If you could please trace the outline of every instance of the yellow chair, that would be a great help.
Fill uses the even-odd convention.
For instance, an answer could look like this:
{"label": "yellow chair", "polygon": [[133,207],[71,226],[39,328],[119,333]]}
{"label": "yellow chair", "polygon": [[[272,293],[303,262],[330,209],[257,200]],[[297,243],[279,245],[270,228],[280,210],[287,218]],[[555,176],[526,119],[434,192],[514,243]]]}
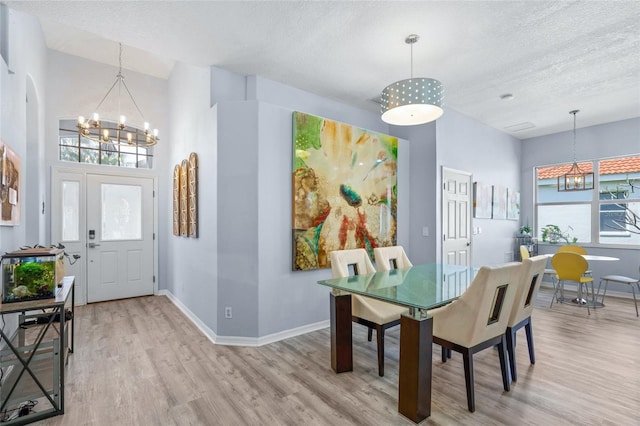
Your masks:
{"label": "yellow chair", "polygon": [[392,246],[390,247],[380,247],[374,248],[374,255],[377,271],[389,271],[392,269],[408,269],[413,266],[406,254],[402,246]]}
{"label": "yellow chair", "polygon": [[[372,331],[376,328],[379,376],[384,376],[384,334],[386,329],[400,324],[400,318],[402,314],[408,312],[406,308],[360,295],[351,294],[352,310],[352,321],[368,327],[368,340],[372,341]],[[353,249],[351,250],[337,250],[330,253],[332,273],[334,278],[344,278],[352,275],[349,270],[351,266],[354,275],[365,274],[372,274],[376,272],[365,249]]]}
{"label": "yellow chair", "polygon": [[511,373],[511,377],[513,381],[517,381],[517,371],[515,359],[515,350],[516,334],[518,330],[524,327],[527,341],[530,363],[535,365],[535,357],[531,316],[533,311],[535,301],[544,273],[546,264],[548,259],[543,255],[523,260],[520,282],[505,333]]}
{"label": "yellow chair", "polygon": [[557,251],[558,252],[570,252],[582,255],[587,254],[587,253],[586,249],[581,246],[571,244],[567,244],[567,245],[560,246]]}
{"label": "yellow chair", "polygon": [[522,260],[530,258],[530,254],[528,248],[524,245],[520,245],[520,250],[521,260]]}
{"label": "yellow chair", "polygon": [[[551,306],[553,303],[553,299],[560,290],[560,298],[564,300],[564,281],[572,281],[578,283],[578,298],[582,294],[583,286],[586,290],[586,294],[588,298],[588,284],[591,283],[592,303],[595,304],[595,295],[592,277],[584,275],[588,268],[588,262],[579,254],[571,252],[558,252],[551,258],[551,263],[557,274],[558,284],[551,301]],[[590,316],[589,302],[586,302],[588,313]]]}
{"label": "yellow chair", "polygon": [[446,362],[451,356],[452,350],[462,354],[465,377],[468,408],[471,412],[475,411],[473,354],[485,349],[497,346],[502,376],[504,391],[510,391],[510,381],[507,363],[506,338],[505,333],[521,277],[522,264],[513,262],[509,264],[495,267],[481,267],[466,291],[455,301],[447,305],[427,312],[433,317],[433,342],[442,346],[442,361]]}

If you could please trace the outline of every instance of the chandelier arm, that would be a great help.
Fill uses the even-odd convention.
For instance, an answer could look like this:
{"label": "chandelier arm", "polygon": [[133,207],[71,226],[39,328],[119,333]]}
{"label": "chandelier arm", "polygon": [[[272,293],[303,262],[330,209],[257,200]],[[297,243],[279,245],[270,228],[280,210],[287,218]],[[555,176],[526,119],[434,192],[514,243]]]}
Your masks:
{"label": "chandelier arm", "polygon": [[119,81],[120,79],[120,77],[118,76],[111,87],[99,103],[97,107],[95,109],[96,113],[98,111],[100,107],[112,91],[113,89]]}
{"label": "chandelier arm", "polygon": [[133,96],[129,90],[123,78],[122,79],[122,83],[124,86],[129,96],[143,120],[144,122],[145,118],[144,115],[137,104]]}

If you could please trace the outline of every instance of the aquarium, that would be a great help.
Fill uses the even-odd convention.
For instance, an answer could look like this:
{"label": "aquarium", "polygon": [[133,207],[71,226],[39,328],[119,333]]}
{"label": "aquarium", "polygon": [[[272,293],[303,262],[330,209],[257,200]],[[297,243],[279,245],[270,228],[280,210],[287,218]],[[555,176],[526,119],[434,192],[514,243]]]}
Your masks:
{"label": "aquarium", "polygon": [[49,298],[55,297],[57,287],[64,277],[64,263],[63,250],[47,248],[31,248],[8,253],[2,256],[2,302],[6,303]]}

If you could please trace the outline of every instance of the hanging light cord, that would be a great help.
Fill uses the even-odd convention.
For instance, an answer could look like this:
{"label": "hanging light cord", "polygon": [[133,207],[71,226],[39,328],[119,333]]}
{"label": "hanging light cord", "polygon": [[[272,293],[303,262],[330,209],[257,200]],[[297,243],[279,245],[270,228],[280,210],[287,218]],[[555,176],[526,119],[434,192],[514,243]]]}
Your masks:
{"label": "hanging light cord", "polygon": [[572,112],[574,120],[573,127],[573,150],[574,162],[577,163],[576,144],[576,115],[578,111],[572,111]]}

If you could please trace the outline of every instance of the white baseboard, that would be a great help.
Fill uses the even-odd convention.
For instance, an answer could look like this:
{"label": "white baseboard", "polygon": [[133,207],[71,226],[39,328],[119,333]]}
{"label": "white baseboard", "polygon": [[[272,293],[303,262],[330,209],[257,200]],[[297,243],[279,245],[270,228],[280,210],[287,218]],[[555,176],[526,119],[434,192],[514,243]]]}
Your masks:
{"label": "white baseboard", "polygon": [[322,321],[283,331],[260,337],[226,336],[219,336],[215,333],[205,324],[188,308],[168,290],[160,290],[157,294],[165,296],[181,310],[189,320],[193,322],[199,330],[203,332],[207,338],[215,344],[231,346],[241,346],[256,347],[264,345],[329,327],[329,320]]}

